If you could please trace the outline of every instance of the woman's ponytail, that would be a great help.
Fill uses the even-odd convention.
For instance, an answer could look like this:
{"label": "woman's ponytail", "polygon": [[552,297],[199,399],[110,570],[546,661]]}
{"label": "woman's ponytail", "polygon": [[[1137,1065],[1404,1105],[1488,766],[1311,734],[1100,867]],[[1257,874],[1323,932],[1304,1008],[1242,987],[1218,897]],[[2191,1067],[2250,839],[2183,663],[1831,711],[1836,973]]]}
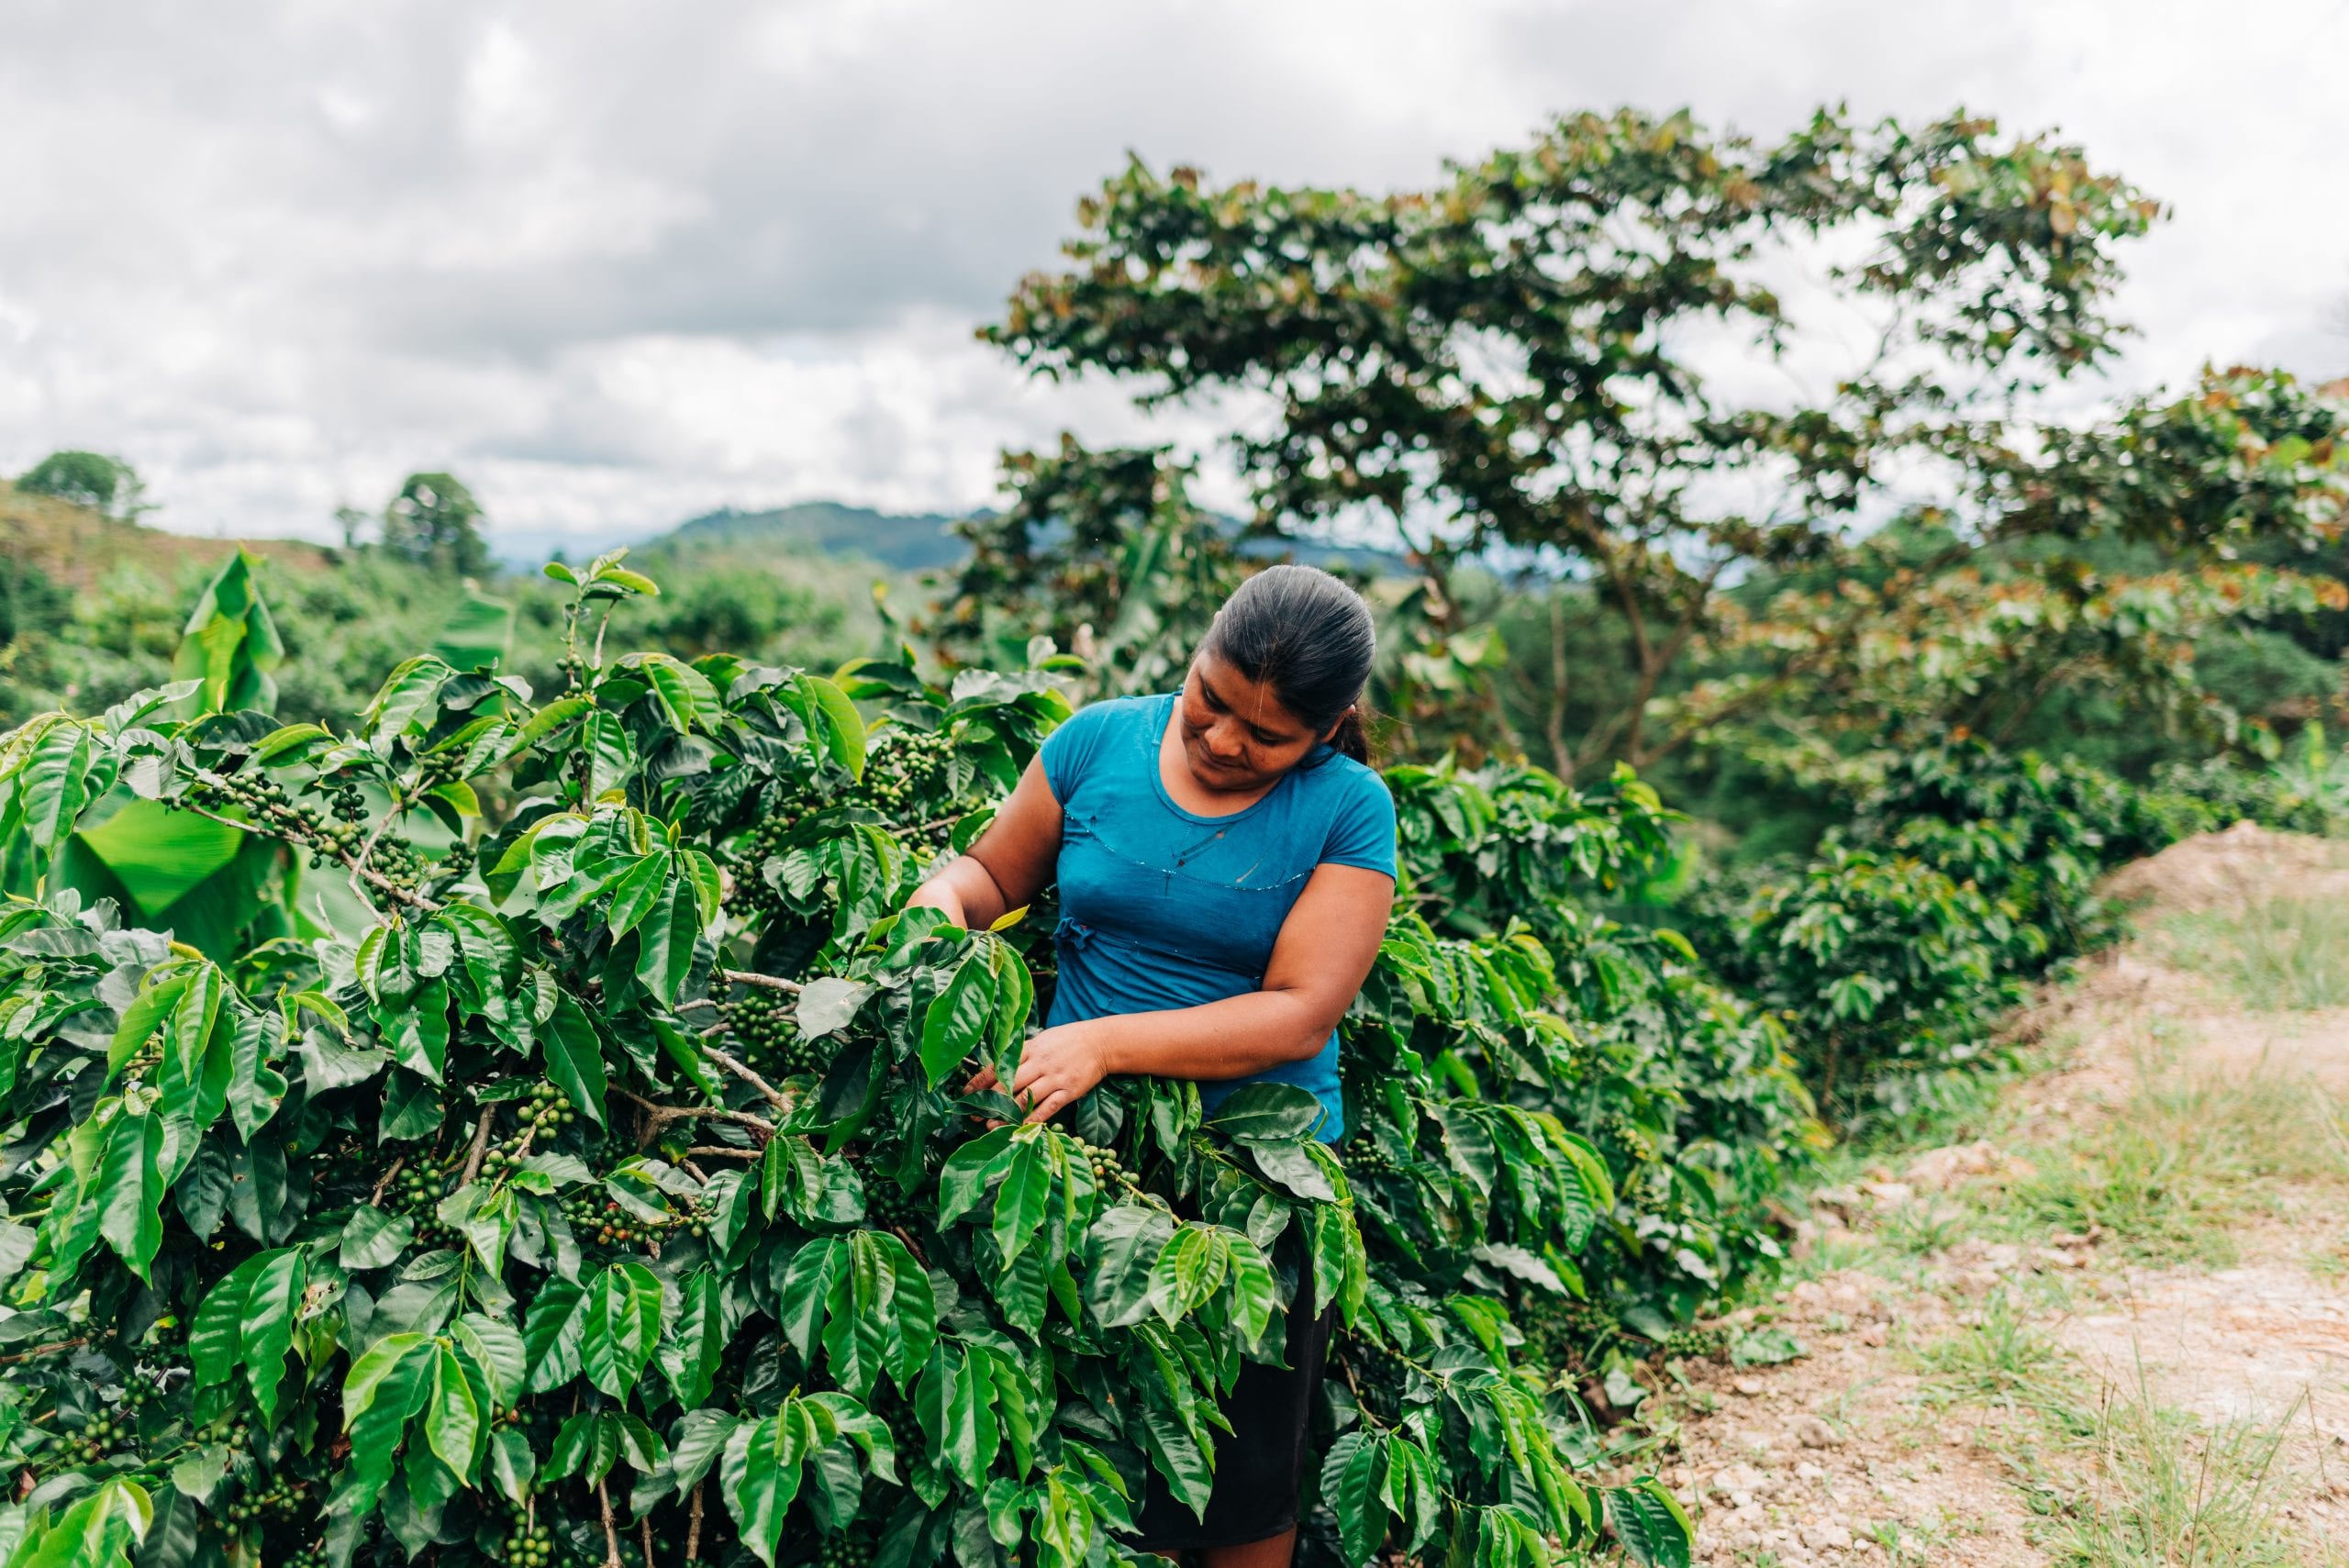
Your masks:
{"label": "woman's ponytail", "polygon": [[1341,717],[1329,743],[1337,753],[1366,764],[1372,764],[1372,754],[1367,731],[1358,705]]}
{"label": "woman's ponytail", "polygon": [[1268,684],[1288,712],[1320,734],[1335,727],[1330,744],[1336,752],[1367,763],[1371,755],[1359,708],[1376,650],[1373,615],[1360,595],[1327,572],[1308,566],[1283,564],[1267,568],[1241,584],[1219,611],[1201,645],[1201,652],[1218,655],[1249,680]]}

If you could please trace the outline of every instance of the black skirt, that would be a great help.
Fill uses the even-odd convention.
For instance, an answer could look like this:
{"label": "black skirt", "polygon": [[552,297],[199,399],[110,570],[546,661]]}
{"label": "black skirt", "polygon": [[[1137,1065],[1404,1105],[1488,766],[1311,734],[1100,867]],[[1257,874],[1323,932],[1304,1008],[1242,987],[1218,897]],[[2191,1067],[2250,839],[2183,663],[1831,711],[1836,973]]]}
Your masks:
{"label": "black skirt", "polygon": [[1173,1495],[1153,1465],[1150,1468],[1134,1538],[1136,1549],[1168,1553],[1248,1544],[1277,1536],[1296,1528],[1304,1468],[1311,1457],[1312,1429],[1326,1355],[1336,1318],[1336,1306],[1314,1313],[1310,1263],[1302,1269],[1297,1303],[1287,1316],[1285,1367],[1245,1362],[1230,1396],[1220,1406],[1231,1430],[1213,1434],[1214,1479],[1204,1520]]}

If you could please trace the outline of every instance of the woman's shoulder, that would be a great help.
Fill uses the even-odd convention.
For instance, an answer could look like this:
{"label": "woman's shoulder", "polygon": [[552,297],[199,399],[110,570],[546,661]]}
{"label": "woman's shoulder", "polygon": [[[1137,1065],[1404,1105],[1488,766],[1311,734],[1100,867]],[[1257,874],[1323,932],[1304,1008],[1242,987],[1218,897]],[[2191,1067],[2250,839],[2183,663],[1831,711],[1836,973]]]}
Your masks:
{"label": "woman's shoulder", "polygon": [[1340,799],[1374,803],[1391,812],[1393,808],[1391,793],[1379,771],[1362,762],[1339,752],[1305,771],[1305,776],[1313,783],[1309,786]]}
{"label": "woman's shoulder", "polygon": [[1167,701],[1163,696],[1107,698],[1081,707],[1052,732],[1043,744],[1042,757],[1048,782],[1063,804],[1078,775],[1105,757],[1115,755],[1122,743],[1132,741],[1146,732],[1155,706]]}
{"label": "woman's shoulder", "polygon": [[1063,736],[1093,742],[1103,737],[1134,731],[1145,727],[1157,710],[1168,700],[1163,695],[1106,698],[1085,705],[1062,723],[1053,733],[1055,739]]}

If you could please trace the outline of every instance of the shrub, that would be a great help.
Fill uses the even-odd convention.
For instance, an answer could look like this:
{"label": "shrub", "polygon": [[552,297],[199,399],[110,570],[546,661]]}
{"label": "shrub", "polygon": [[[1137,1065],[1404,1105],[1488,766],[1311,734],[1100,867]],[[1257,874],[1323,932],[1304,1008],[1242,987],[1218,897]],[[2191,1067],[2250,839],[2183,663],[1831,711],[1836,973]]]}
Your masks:
{"label": "shrub", "polygon": [[1709,1304],[1778,1263],[1772,1201],[1821,1139],[1779,1022],[1716,983],[1678,932],[1633,929],[1588,912],[1591,895],[1638,881],[1667,850],[1674,815],[1626,768],[1604,790],[1583,795],[1542,770],[1497,765],[1469,772],[1448,766],[1389,770],[1408,870],[1400,895],[1428,929],[1464,940],[1463,956],[1482,963],[1494,954],[1538,954],[1537,1010],[1492,1032],[1436,1027],[1454,1010],[1441,989],[1411,1007],[1415,1037],[1383,1041],[1358,1031],[1347,1060],[1355,1083],[1382,1083],[1402,1049],[1477,1062],[1486,1096],[1551,1112],[1605,1153],[1617,1200],[1574,1265],[1582,1299],[1525,1297],[1523,1307],[1547,1319],[1564,1308],[1575,1327],[1553,1341],[1586,1352],[1623,1328],[1658,1343]]}
{"label": "shrub", "polygon": [[[1108,1563],[1146,1472],[1196,1502],[1208,1487],[1216,1396],[1248,1359],[1277,1352],[1284,1310],[1306,1280],[1346,1312],[1328,1452],[1310,1534],[1349,1563],[1387,1548],[1431,1562],[1534,1564],[1597,1550],[1604,1529],[1640,1562],[1687,1562],[1687,1522],[1656,1483],[1599,1488],[1574,1474],[1586,1428],[1573,1395],[1522,1362],[1509,1295],[1562,1294],[1621,1218],[1607,1158],[1553,1109],[1584,1087],[1575,1024],[1546,1005],[1617,972],[1600,934],[1560,962],[1523,926],[1459,936],[1405,915],[1348,1031],[1378,1071],[1353,1079],[1363,1181],[1305,1133],[1317,1110],[1295,1090],[1244,1090],[1207,1120],[1190,1085],[1142,1079],[1106,1084],[1061,1126],[986,1126],[1017,1107],[960,1088],[976,1064],[1012,1065],[1031,1016],[1033,923],[967,934],[901,906],[925,862],[973,836],[1065,706],[1045,673],[964,673],[941,692],[900,664],[854,666],[839,682],[724,656],[595,658],[572,643],[559,695],[421,656],[403,662],[348,729],[204,709],[203,692],[256,689],[229,668],[86,718],[47,714],[0,740],[0,825],[24,890],[0,911],[1,1294],[0,1444],[30,1484],[0,1509],[0,1530],[42,1563],[388,1561],[708,1562]],[[568,624],[651,584],[608,558],[575,575]],[[1690,1123],[1728,1129],[1735,1090]]]}

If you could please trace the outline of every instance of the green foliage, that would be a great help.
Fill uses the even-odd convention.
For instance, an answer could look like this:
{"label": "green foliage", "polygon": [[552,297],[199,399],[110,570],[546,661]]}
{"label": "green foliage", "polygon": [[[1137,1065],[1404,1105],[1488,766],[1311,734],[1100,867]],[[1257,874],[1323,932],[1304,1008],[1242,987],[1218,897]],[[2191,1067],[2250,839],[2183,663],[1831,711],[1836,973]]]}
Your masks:
{"label": "green foliage", "polygon": [[[92,899],[57,881],[0,906],[0,1109],[15,1155],[0,1171],[0,1288],[9,1310],[0,1451],[30,1483],[0,1513],[28,1562],[148,1563],[596,1561],[632,1543],[717,1562],[1111,1562],[1147,1473],[1196,1507],[1208,1486],[1216,1400],[1247,1360],[1278,1353],[1284,1314],[1305,1290],[1345,1313],[1340,1365],[1384,1358],[1362,1396],[1330,1381],[1340,1438],[1320,1474],[1313,1533],[1354,1562],[1386,1546],[1434,1562],[1541,1563],[1597,1550],[1603,1526],[1640,1562],[1687,1562],[1687,1521],[1654,1484],[1605,1489],[1578,1474],[1591,1444],[1573,1393],[1523,1362],[1512,1301],[1639,1285],[1671,1210],[1626,1184],[1665,1163],[1722,1281],[1757,1243],[1705,1205],[1752,1194],[1733,1122],[1800,1105],[1775,1054],[1698,1095],[1680,1040],[1649,1038],[1637,1009],[1710,1006],[1682,1040],[1775,1038],[1683,968],[1685,943],[1578,923],[1547,856],[1492,856],[1499,833],[1542,832],[1584,875],[1616,876],[1660,835],[1661,813],[1630,781],[1586,803],[1530,774],[1501,786],[1433,775],[1402,781],[1415,828],[1427,912],[1400,917],[1349,1030],[1357,1142],[1344,1161],[1309,1138],[1310,1097],[1275,1085],[1243,1091],[1206,1119],[1189,1085],[1143,1079],[1105,1084],[1060,1126],[987,1126],[1015,1108],[961,1087],[977,1064],[1015,1064],[1035,1006],[1034,926],[968,934],[902,905],[925,863],[974,834],[1067,706],[1046,672],[963,672],[941,691],[900,663],[860,662],[829,678],[726,655],[604,654],[586,630],[654,585],[610,556],[566,569],[569,679],[542,702],[525,680],[407,657],[349,724],[280,723],[251,710],[179,716],[170,690],[90,719],[47,714],[0,740],[0,840],[53,862],[111,801],[228,830],[308,875],[256,882],[233,938],[206,950],[172,940],[137,898]],[[1670,1115],[1645,1162],[1577,1131],[1598,1059]],[[1486,920],[1522,882],[1530,919]]]}
{"label": "green foliage", "polygon": [[2079,762],[2009,754],[1969,739],[1898,759],[1852,816],[1809,861],[1766,869],[1744,891],[1715,890],[1701,934],[1727,980],[1786,1018],[1809,1084],[1843,1118],[1905,1114],[1931,1086],[1931,1074],[1984,1058],[1999,1020],[2053,965],[2105,940],[2111,921],[2093,885],[2104,869],[2165,846],[2178,825],[2136,789]]}
{"label": "green foliage", "polygon": [[1042,634],[1088,660],[1107,695],[1157,692],[1175,685],[1216,610],[1247,573],[1247,562],[1223,529],[1188,497],[1189,472],[1157,449],[1090,451],[1066,437],[1058,455],[1013,454],[1006,458],[1006,480],[1016,499],[1006,510],[956,525],[973,551],[943,590],[927,626],[942,654],[954,662],[1017,662],[1031,635]]}
{"label": "green foliage", "polygon": [[285,650],[254,581],[255,562],[240,549],[229,558],[199,597],[184,628],[172,671],[176,679],[202,683],[196,696],[206,713],[252,710],[273,713],[277,693],[271,672],[283,662]]}
{"label": "green foliage", "polygon": [[143,502],[144,485],[133,468],[121,459],[90,451],[61,450],[49,455],[16,480],[16,487],[23,492],[50,495],[118,519],[129,519],[154,508]]}
{"label": "green foliage", "polygon": [[[1602,792],[1580,795],[1538,769],[1493,766],[1472,773],[1404,766],[1390,771],[1407,871],[1397,897],[1413,914],[1398,922],[1362,1004],[1386,1027],[1351,1034],[1345,1059],[1351,1125],[1376,1127],[1378,1104],[1433,1062],[1443,1073],[1473,1075],[1479,1098],[1554,1117],[1600,1154],[1614,1200],[1579,1252],[1543,1255],[1566,1291],[1527,1290],[1544,1276],[1511,1254],[1483,1258],[1478,1282],[1516,1299],[1551,1357],[1586,1358],[1623,1329],[1659,1342],[1702,1307],[1775,1269],[1779,1257],[1769,1205],[1815,1145],[1819,1130],[1778,1022],[1714,983],[1678,932],[1625,927],[1589,912],[1590,895],[1643,874],[1664,847],[1673,815],[1626,769]],[[1409,1153],[1375,1130],[1349,1143],[1359,1206],[1366,1214],[1418,1216],[1391,1266],[1400,1270],[1442,1218],[1427,1210],[1424,1175]],[[1479,987],[1480,973],[1504,979],[1507,988]],[[1374,1271],[1383,1259],[1372,1230]]]}
{"label": "green foliage", "polygon": [[[2071,148],[2042,138],[2007,141],[1978,117],[1865,127],[1828,111],[1773,146],[1715,133],[1688,118],[1627,111],[1563,117],[1530,142],[1458,164],[1435,188],[1391,193],[1210,183],[1195,171],[1128,166],[1083,205],[1064,270],[1025,279],[990,335],[1023,363],[1053,376],[1096,371],[1130,378],[1144,404],[1266,392],[1277,417],[1231,440],[1262,516],[1291,528],[1373,507],[1400,528],[1429,573],[1431,647],[1467,632],[1455,573],[1493,544],[1565,567],[1622,618],[1617,655],[1637,678],[1572,746],[1576,766],[1645,754],[1648,706],[1686,655],[1729,629],[1718,591],[1757,570],[1830,562],[1887,476],[1929,473],[1956,493],[1999,482],[2032,441],[2011,423],[2014,395],[2103,361],[2118,331],[2106,314],[2122,244],[2147,230],[2157,206]],[[1726,337],[1767,358],[1808,350],[1835,358],[1831,394],[1798,402],[1731,403],[1689,356]],[[1789,273],[1832,290],[1883,329],[1879,350],[1865,361],[1787,306]]]}

